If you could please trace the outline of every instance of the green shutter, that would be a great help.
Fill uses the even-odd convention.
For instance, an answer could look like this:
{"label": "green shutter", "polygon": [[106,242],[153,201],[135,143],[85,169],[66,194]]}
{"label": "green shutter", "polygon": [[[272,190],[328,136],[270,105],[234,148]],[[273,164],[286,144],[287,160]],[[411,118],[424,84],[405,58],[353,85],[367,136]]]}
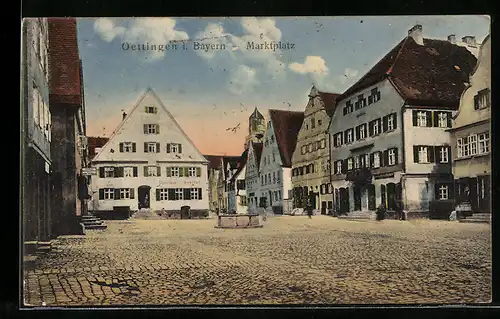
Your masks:
{"label": "green shutter", "polygon": [[201,201],[202,197],[202,188],[198,188],[198,197]]}
{"label": "green shutter", "polygon": [[184,168],[183,167],[179,167],[179,177],[183,177],[184,175]]}
{"label": "green shutter", "polygon": [[198,167],[196,169],[196,175],[197,177],[201,177],[201,169],[202,168]]}
{"label": "green shutter", "polygon": [[103,200],[104,198],[104,189],[99,189],[99,200]]}
{"label": "green shutter", "polygon": [[146,142],[144,142],[144,152],[147,153],[148,153],[148,143]]}
{"label": "green shutter", "polygon": [[145,106],[145,111],[147,114],[148,110],[148,106]]}
{"label": "green shutter", "polygon": [[156,153],[159,153],[160,151],[160,144],[158,141],[156,144]]}
{"label": "green shutter", "polygon": [[134,152],[135,154],[136,150],[136,144],[134,141],[132,144],[132,152]]}
{"label": "green shutter", "polygon": [[184,169],[184,176],[189,177],[189,169],[190,168],[186,167]]}
{"label": "green shutter", "polygon": [[414,163],[419,163],[419,157],[418,146],[413,146],[414,159]]}
{"label": "green shutter", "polygon": [[123,145],[124,147],[123,142],[120,142],[119,145],[119,152],[121,152],[122,153],[124,149]]}
{"label": "green shutter", "polygon": [[105,170],[104,167],[100,167],[99,170],[99,176],[100,178],[104,178],[105,174]]}
{"label": "green shutter", "polygon": [[120,198],[120,190],[121,189],[118,188],[114,189],[114,198],[115,200],[119,200]]}
{"label": "green shutter", "polygon": [[161,167],[159,166],[157,166],[157,176],[161,176]]}
{"label": "green shutter", "polygon": [[160,201],[160,189],[156,189],[156,200],[159,201]]}
{"label": "green shutter", "polygon": [[148,175],[148,167],[146,166],[144,166],[144,171],[143,169],[144,173],[144,177],[147,177]]}
{"label": "green shutter", "polygon": [[171,167],[167,167],[166,170],[166,175],[167,177],[171,177]]}
{"label": "green shutter", "polygon": [[133,167],[133,176],[136,177],[138,176],[138,168],[137,167]]}
{"label": "green shutter", "polygon": [[160,128],[159,124],[156,124],[156,134],[159,134],[160,132]]}
{"label": "green shutter", "polygon": [[178,153],[182,153],[182,145],[180,144],[178,144]]}
{"label": "green shutter", "polygon": [[147,124],[143,124],[143,126],[144,134],[148,134],[148,129]]}
{"label": "green shutter", "polygon": [[134,192],[134,188],[130,188],[130,199],[134,199],[135,196]]}

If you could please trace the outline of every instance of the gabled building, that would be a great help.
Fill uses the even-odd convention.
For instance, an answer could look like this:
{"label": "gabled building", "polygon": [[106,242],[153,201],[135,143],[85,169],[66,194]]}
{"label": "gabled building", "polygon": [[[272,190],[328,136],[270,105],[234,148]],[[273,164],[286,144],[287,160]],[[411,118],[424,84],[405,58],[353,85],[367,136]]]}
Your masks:
{"label": "gabled building", "polygon": [[250,141],[248,149],[247,164],[245,170],[245,180],[247,196],[248,209],[248,213],[256,213],[259,206],[260,192],[261,183],[260,178],[259,170],[263,146],[264,144]]}
{"label": "gabled building", "polygon": [[292,186],[291,176],[292,162],[292,156],[295,149],[298,133],[304,119],[304,112],[300,112],[270,109],[265,135],[263,139],[264,143],[259,169],[260,181],[259,195],[260,195],[259,207],[263,207],[269,210],[276,214],[283,214],[284,210],[291,210]]}
{"label": "gabled building", "polygon": [[491,38],[489,34],[482,43],[477,64],[470,78],[470,84],[463,93],[461,97],[459,110],[453,118],[451,132],[452,147],[453,169],[456,197],[458,203],[464,202],[469,204],[472,212],[486,212],[491,213],[491,142],[491,51]]}
{"label": "gabled building", "polygon": [[336,100],[341,94],[328,93],[319,91],[313,86],[309,94],[309,101],[304,112],[304,120],[298,133],[296,146],[292,158],[292,182],[293,188],[294,208],[304,208],[309,204],[314,210],[318,210],[323,214],[331,213],[333,209],[333,193],[330,181],[330,155],[329,138],[327,130],[331,118],[335,110]]}
{"label": "gabled building", "polygon": [[227,213],[229,206],[228,198],[229,194],[229,184],[230,180],[237,168],[237,164],[240,156],[223,156],[221,160],[218,177],[217,188],[218,210],[219,213]]}
{"label": "gabled building", "polygon": [[116,209],[126,207],[133,211],[143,208],[158,211],[163,209],[168,213],[178,214],[183,206],[189,206],[193,216],[207,216],[209,207],[207,161],[182,129],[153,90],[149,87],[128,115],[123,114],[123,119],[102,149],[93,159],[92,164],[98,171],[98,176],[92,179],[92,187],[93,197],[90,206],[95,214],[112,212]]}
{"label": "gabled building", "polygon": [[222,158],[224,156],[216,155],[203,155],[208,161],[208,170],[209,200],[209,208],[210,212],[217,212],[218,207],[217,192],[218,188],[217,187],[218,180]]}
{"label": "gabled building", "polygon": [[239,214],[246,214],[248,211],[246,188],[245,182],[246,166],[248,154],[248,148],[242,154],[239,159],[237,163],[237,167],[229,182],[228,203],[228,211],[233,212]]}
{"label": "gabled building", "polygon": [[453,209],[452,191],[453,181],[451,162],[451,139],[447,129],[451,127],[452,118],[458,108],[460,97],[476,63],[476,58],[465,48],[448,41],[422,38],[422,25],[418,25],[409,30],[408,35],[359,80],[338,98],[337,110],[332,118],[329,128],[331,139],[332,180],[335,207],[341,213],[357,211],[374,211],[381,203],[393,212],[399,202],[410,216],[427,215],[431,212],[447,214]]}

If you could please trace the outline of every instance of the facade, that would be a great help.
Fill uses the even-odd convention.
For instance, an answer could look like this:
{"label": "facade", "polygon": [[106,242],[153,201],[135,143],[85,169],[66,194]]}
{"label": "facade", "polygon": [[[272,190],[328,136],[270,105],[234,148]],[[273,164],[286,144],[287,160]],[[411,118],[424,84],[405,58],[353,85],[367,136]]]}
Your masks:
{"label": "facade", "polygon": [[21,175],[22,181],[21,196],[22,225],[24,241],[48,241],[53,235],[51,227],[51,177],[52,165],[51,148],[52,134],[51,111],[49,105],[49,72],[48,55],[49,46],[48,23],[46,18],[35,18],[31,19],[25,19],[22,28],[22,37],[21,88],[22,92],[21,101]]}
{"label": "facade", "polygon": [[261,142],[265,132],[265,120],[263,115],[259,112],[257,108],[255,108],[254,112],[250,115],[249,120],[249,130],[248,134],[245,139],[244,149],[248,148],[250,142]]}
{"label": "facade", "polygon": [[247,195],[246,190],[245,180],[246,170],[246,166],[248,154],[248,149],[246,149],[239,158],[236,170],[232,176],[229,182],[228,203],[228,211],[238,214],[246,214],[248,211]]}
{"label": "facade", "polygon": [[399,203],[411,215],[447,214],[453,209],[452,192],[453,180],[451,166],[450,134],[446,131],[451,125],[451,120],[458,107],[459,99],[469,75],[476,63],[476,59],[467,49],[446,41],[422,38],[422,26],[418,25],[409,31],[409,35],[404,39],[383,58],[365,75],[338,98],[337,110],[331,120],[329,128],[331,139],[332,182],[335,208],[340,214],[356,211],[373,211],[382,204],[390,211],[394,211]]}
{"label": "facade", "polygon": [[248,150],[247,162],[245,170],[245,180],[247,196],[247,205],[249,213],[256,213],[259,206],[260,192],[261,183],[260,178],[259,170],[263,146],[263,144],[250,141],[249,145]]}
{"label": "facade", "polygon": [[181,128],[152,89],[149,87],[133,108],[129,115],[123,114],[123,119],[107,142],[92,161],[92,166],[97,168],[98,174],[92,178],[92,200],[88,207],[95,213],[106,213],[125,208],[135,211],[143,208],[158,211],[163,209],[167,213],[180,213],[182,206],[189,206],[193,215],[206,215],[209,209],[208,182],[208,162]]}
{"label": "facade", "polygon": [[221,160],[220,165],[217,184],[218,212],[221,213],[225,213],[229,212],[229,184],[232,177],[237,168],[238,161],[240,156],[223,156]]}
{"label": "facade", "polygon": [[470,204],[472,211],[479,212],[491,212],[491,146],[490,142],[491,136],[491,38],[489,34],[482,43],[476,68],[470,78],[470,84],[461,97],[459,110],[453,119],[450,131],[452,138],[453,173],[455,181],[455,193],[458,202],[466,202]]}
{"label": "facade", "polygon": [[294,208],[304,208],[309,204],[314,210],[318,210],[323,214],[331,214],[333,210],[333,193],[330,181],[330,155],[329,138],[327,130],[332,116],[335,110],[336,100],[340,94],[327,93],[318,91],[313,85],[309,95],[309,101],[304,112],[304,120],[297,137],[297,142],[292,159],[292,177]]}
{"label": "facade", "polygon": [[288,210],[291,209],[290,201],[293,197],[292,192],[292,185],[291,174],[292,164],[291,162],[293,153],[295,149],[298,133],[301,127],[304,117],[304,112],[298,112],[270,109],[265,136],[263,137],[264,142],[259,169],[260,180],[259,195],[260,195],[259,206],[276,214],[284,214],[284,209]]}
{"label": "facade", "polygon": [[209,195],[209,208],[210,212],[218,212],[218,202],[217,198],[218,190],[218,181],[222,156],[216,155],[203,155],[208,161],[208,173]]}
{"label": "facade", "polygon": [[82,212],[82,201],[86,198],[86,180],[80,175],[82,166],[86,164],[86,148],[84,106],[82,84],[81,63],[78,48],[76,18],[48,18],[50,84],[50,105],[52,128],[52,140],[51,151],[53,162],[52,185],[52,200],[51,205],[52,209],[53,231],[56,235],[81,233],[81,229],[77,218]]}

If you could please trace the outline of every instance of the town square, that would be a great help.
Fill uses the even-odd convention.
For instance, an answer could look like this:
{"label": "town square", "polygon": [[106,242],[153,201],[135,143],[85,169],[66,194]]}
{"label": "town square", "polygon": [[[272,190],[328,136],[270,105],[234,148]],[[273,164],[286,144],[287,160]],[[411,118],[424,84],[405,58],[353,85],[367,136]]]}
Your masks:
{"label": "town square", "polygon": [[310,304],[321,305],[484,304],[492,301],[491,240],[492,202],[491,143],[491,41],[489,16],[463,16],[324,17],[148,18],[28,18],[23,20],[21,126],[21,301],[24,307],[185,305]]}

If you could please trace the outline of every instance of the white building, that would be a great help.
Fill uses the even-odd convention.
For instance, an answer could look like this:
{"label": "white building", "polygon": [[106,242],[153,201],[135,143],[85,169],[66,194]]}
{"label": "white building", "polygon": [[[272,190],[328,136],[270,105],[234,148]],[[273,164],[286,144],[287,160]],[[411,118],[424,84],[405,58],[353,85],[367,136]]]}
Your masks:
{"label": "white building", "polygon": [[248,214],[248,208],[246,188],[245,182],[246,170],[247,157],[248,153],[248,148],[242,154],[238,161],[237,168],[231,178],[229,182],[228,203],[228,211],[233,212],[239,214]]}
{"label": "white building", "polygon": [[245,178],[247,197],[248,209],[248,213],[256,213],[259,206],[260,192],[261,183],[260,179],[259,168],[262,154],[263,144],[251,141],[250,140],[248,149],[247,162],[245,169]]}
{"label": "white building", "polygon": [[156,211],[164,209],[168,213],[178,213],[182,206],[189,206],[193,216],[208,213],[209,206],[207,166],[208,162],[184,132],[155,93],[149,88],[133,108],[129,115],[123,114],[124,118],[108,141],[92,161],[92,165],[98,169],[98,175],[92,179],[92,188],[93,198],[88,208],[96,213],[112,211],[116,207],[129,207],[132,211],[144,208]]}
{"label": "white building", "polygon": [[299,112],[270,109],[267,126],[264,138],[264,145],[261,158],[259,170],[260,178],[260,185],[259,192],[260,196],[259,207],[264,207],[276,214],[283,214],[285,210],[291,210],[292,189],[291,172],[292,165],[291,160],[296,144],[297,136],[304,118],[304,112]]}
{"label": "white building", "polygon": [[336,209],[341,213],[357,211],[374,211],[381,203],[393,212],[399,202],[412,216],[435,214],[448,215],[453,207],[451,199],[453,180],[451,165],[450,134],[446,131],[451,125],[452,116],[457,110],[461,94],[477,60],[467,49],[443,40],[426,39],[422,38],[422,26],[418,25],[409,31],[408,35],[357,82],[339,97],[337,108],[329,127],[331,139],[332,182]]}

